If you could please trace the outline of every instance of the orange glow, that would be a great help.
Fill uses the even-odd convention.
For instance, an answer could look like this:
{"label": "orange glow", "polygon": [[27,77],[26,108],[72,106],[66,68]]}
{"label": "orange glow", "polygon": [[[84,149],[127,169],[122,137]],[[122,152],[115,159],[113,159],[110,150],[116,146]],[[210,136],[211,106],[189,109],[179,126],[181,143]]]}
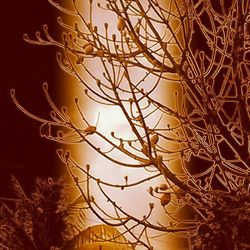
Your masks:
{"label": "orange glow", "polygon": [[[127,138],[134,137],[122,112],[115,107],[110,107],[102,106],[90,100],[85,96],[83,91],[84,87],[75,80],[74,77],[68,75],[63,72],[61,75],[61,81],[63,81],[65,86],[64,93],[62,97],[67,104],[76,123],[83,125],[82,120],[73,102],[74,96],[79,98],[81,107],[86,118],[90,124],[97,127],[98,132],[102,133],[112,140],[111,133],[113,130],[118,137]],[[90,170],[93,176],[107,182],[116,183],[124,183],[124,177],[128,176],[130,182],[146,177],[150,175],[143,169],[136,169],[122,168],[111,162],[95,152],[82,142],[81,144],[70,146],[70,149],[77,160],[85,169],[86,163],[91,166]],[[110,189],[109,194],[112,199],[127,211],[138,218],[142,218],[149,210],[148,203],[155,203],[156,207],[154,211],[153,221],[167,224],[165,211],[160,205],[161,202],[151,197],[147,191],[150,186],[156,186],[164,182],[163,176],[161,180],[146,182],[141,185],[134,188],[124,190]],[[151,232],[150,238],[156,250],[165,249],[167,246],[169,250],[181,249],[182,243],[171,234],[162,236],[157,235],[160,233]],[[95,15],[93,19],[98,28],[102,28],[105,22],[109,23],[110,33],[117,33],[117,27],[116,18],[113,14],[109,15],[95,8]],[[173,92],[177,90],[175,84],[170,82],[169,84],[163,83],[157,90],[154,95],[161,101],[171,106],[175,105],[168,100],[172,98]],[[94,182],[90,190],[98,204],[105,210],[111,213],[114,213],[106,199],[102,198]],[[93,59],[86,63],[91,71],[99,75],[100,73],[97,60]],[[87,227],[102,223],[91,212],[87,216]],[[93,136],[92,142],[102,148],[106,146],[102,141]],[[83,70],[79,73],[88,82],[94,81]],[[153,127],[155,120],[160,117],[153,117],[147,121],[149,126]],[[139,73],[135,71],[133,77],[136,79],[141,77],[143,72]],[[77,20],[74,17],[66,19],[70,24]],[[172,162],[171,167],[178,168],[179,163]],[[156,78],[152,77],[150,81],[156,81]],[[88,11],[87,6],[81,8]],[[112,155],[119,159],[120,155]],[[160,121],[167,123],[170,121]],[[135,234],[139,234],[139,231],[135,232]],[[81,178],[83,173],[79,174]]]}

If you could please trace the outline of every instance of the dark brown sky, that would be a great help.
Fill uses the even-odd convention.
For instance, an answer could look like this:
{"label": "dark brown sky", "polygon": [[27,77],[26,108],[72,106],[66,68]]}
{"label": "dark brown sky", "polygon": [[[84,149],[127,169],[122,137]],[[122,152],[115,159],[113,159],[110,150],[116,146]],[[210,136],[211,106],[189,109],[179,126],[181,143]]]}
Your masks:
{"label": "dark brown sky", "polygon": [[24,42],[22,38],[24,32],[32,35],[46,23],[50,26],[51,30],[56,30],[57,25],[55,21],[57,13],[51,5],[45,0],[9,0],[5,1],[1,1],[0,12],[0,24],[1,28],[0,39],[0,71],[1,75],[0,86],[0,109],[1,113],[0,128],[1,135],[0,158],[0,193],[4,191],[6,187],[8,173],[13,173],[28,189],[31,184],[35,176],[54,176],[58,169],[58,160],[55,153],[57,145],[39,137],[39,124],[27,117],[16,108],[10,98],[9,92],[11,88],[15,88],[17,97],[23,105],[37,114],[46,115],[48,110],[42,91],[42,83],[46,81],[50,84],[50,87],[56,89],[59,83],[57,79],[59,68],[56,63],[55,56],[55,49],[50,47],[33,46]]}

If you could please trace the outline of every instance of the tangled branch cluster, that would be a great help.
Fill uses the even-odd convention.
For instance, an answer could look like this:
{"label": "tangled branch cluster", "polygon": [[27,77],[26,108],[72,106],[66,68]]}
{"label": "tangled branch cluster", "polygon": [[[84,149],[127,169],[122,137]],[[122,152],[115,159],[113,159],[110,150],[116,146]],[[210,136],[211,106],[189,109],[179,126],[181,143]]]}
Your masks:
{"label": "tangled branch cluster", "polygon": [[79,208],[77,205],[70,201],[68,191],[64,182],[62,179],[55,181],[50,178],[47,180],[37,179],[35,185],[35,190],[29,195],[26,194],[17,180],[13,175],[11,178],[11,185],[14,196],[13,198],[0,198],[0,249],[9,249],[18,250],[23,249],[32,250],[39,249],[43,250],[48,249],[52,250],[69,249],[67,246],[73,242],[73,238],[81,231],[84,224],[84,207]]}
{"label": "tangled branch cluster", "polygon": [[[64,161],[71,176],[81,192],[91,211],[106,224],[119,227],[123,226],[126,234],[130,234],[132,246],[142,245],[147,249],[152,249],[148,229],[164,233],[175,233],[188,239],[190,249],[234,249],[248,249],[250,245],[249,238],[242,228],[249,228],[249,210],[250,112],[249,108],[250,86],[249,52],[250,46],[250,8],[249,1],[239,0],[171,0],[167,1],[153,0],[109,0],[98,3],[92,0],[86,1],[73,0],[70,10],[54,0],[48,0],[52,5],[67,15],[73,16],[77,21],[72,25],[58,17],[58,22],[64,29],[62,41],[54,40],[46,25],[43,26],[43,34],[36,32],[36,38],[32,39],[25,35],[23,39],[32,44],[56,46],[62,50],[57,56],[59,64],[63,70],[76,77],[82,85],[86,96],[98,104],[120,109],[131,132],[131,138],[122,138],[117,130],[109,135],[100,133],[98,126],[90,123],[83,113],[79,99],[75,97],[75,105],[82,120],[82,125],[75,124],[66,107],[59,108],[50,97],[47,84],[43,85],[44,93],[51,107],[50,119],[42,118],[31,114],[18,103],[13,89],[11,93],[14,102],[24,113],[42,123],[40,130],[41,136],[64,144],[85,143],[99,154],[122,168],[144,169],[149,176],[133,183],[125,176],[125,182],[120,184],[108,183],[94,176],[88,164],[85,168],[74,159],[68,151],[58,150],[59,157]],[[105,185],[120,190],[137,186],[150,180],[164,177],[164,183],[154,188],[148,187],[149,194],[159,200],[167,215],[171,220],[170,224],[150,221],[155,205],[150,202],[148,212],[142,220],[130,214],[112,199],[105,190]],[[90,188],[92,182],[95,182],[114,210],[115,215],[109,214],[95,201]],[[117,25],[106,23],[101,28],[97,21],[96,14],[99,10],[110,14]],[[166,90],[170,86],[174,86],[170,95],[165,94],[163,101],[158,93]],[[99,72],[93,72],[90,65],[97,63],[101,66]],[[179,213],[187,213],[191,214],[187,220],[180,219]],[[95,145],[93,138],[97,137],[103,141],[103,145]],[[140,229],[140,235],[132,233],[135,227]],[[81,176],[74,175],[76,169],[82,172]],[[169,204],[173,204],[174,212],[168,209]],[[83,7],[90,12],[83,14]]]}

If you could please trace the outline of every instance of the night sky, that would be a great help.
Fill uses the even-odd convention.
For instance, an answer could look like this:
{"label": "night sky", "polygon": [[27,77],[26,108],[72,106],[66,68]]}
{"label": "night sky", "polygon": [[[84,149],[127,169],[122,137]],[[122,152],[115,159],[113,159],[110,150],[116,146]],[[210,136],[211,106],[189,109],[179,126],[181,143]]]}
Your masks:
{"label": "night sky", "polygon": [[55,143],[39,137],[39,123],[29,118],[17,109],[10,98],[10,89],[15,88],[17,98],[24,107],[36,114],[44,117],[48,116],[49,109],[43,94],[42,87],[42,82],[48,82],[52,93],[55,97],[59,96],[59,87],[58,73],[60,71],[55,59],[56,49],[52,47],[36,46],[25,43],[22,37],[25,32],[34,37],[36,30],[41,30],[43,24],[47,23],[51,30],[56,32],[57,27],[56,20],[58,13],[46,0],[9,0],[5,1],[1,1],[0,12],[1,33],[0,38],[1,77],[0,84],[0,106],[1,114],[0,129],[1,133],[0,164],[0,193],[5,194],[8,189],[8,177],[10,173],[16,176],[26,190],[31,188],[36,177],[41,177],[58,176],[61,167],[60,162],[56,155],[55,151],[59,146]]}

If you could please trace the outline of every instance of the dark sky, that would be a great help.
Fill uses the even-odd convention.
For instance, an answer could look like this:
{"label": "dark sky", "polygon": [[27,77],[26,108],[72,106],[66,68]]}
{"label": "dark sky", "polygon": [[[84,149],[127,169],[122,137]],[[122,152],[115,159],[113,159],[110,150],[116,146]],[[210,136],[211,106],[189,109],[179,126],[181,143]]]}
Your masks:
{"label": "dark sky", "polygon": [[50,88],[57,89],[53,94],[58,96],[58,77],[59,67],[57,66],[55,57],[56,49],[51,47],[36,46],[25,43],[22,37],[25,32],[33,36],[35,31],[41,29],[44,23],[48,24],[51,30],[56,32],[56,17],[58,14],[54,8],[45,0],[9,0],[5,1],[1,1],[0,12],[0,22],[1,26],[0,41],[1,74],[0,87],[0,109],[1,113],[0,128],[1,135],[0,162],[0,193],[5,192],[8,185],[8,178],[9,173],[14,174],[26,188],[31,188],[35,176],[53,176],[57,175],[59,167],[57,166],[59,162],[55,152],[58,145],[39,136],[39,123],[32,120],[19,111],[14,105],[10,97],[9,92],[11,88],[15,88],[17,97],[23,105],[36,114],[46,116],[49,110],[42,91],[42,83],[46,81],[50,84]]}

